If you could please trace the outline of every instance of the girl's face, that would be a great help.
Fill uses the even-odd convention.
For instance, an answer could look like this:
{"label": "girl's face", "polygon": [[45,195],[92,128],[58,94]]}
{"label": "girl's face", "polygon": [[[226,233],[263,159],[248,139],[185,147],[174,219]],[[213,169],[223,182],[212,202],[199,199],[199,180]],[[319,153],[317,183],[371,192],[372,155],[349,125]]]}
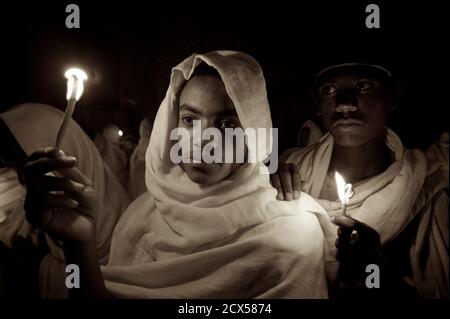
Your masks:
{"label": "girl's face", "polygon": [[[208,128],[216,128],[220,130],[222,134],[222,154],[225,154],[224,141],[225,128],[236,128],[241,126],[236,110],[232,101],[228,95],[222,80],[216,77],[207,75],[199,75],[190,79],[182,90],[180,97],[178,127],[188,129],[191,134],[191,153],[192,151],[192,133],[194,120],[200,121],[201,125],[202,131]],[[232,174],[240,165],[239,163],[224,163],[223,159],[220,163],[206,163],[202,161],[201,163],[192,163],[192,155],[191,157],[191,163],[181,163],[180,165],[192,181],[199,184],[206,185],[212,184],[220,181]],[[202,139],[201,148],[202,148],[211,141]]]}

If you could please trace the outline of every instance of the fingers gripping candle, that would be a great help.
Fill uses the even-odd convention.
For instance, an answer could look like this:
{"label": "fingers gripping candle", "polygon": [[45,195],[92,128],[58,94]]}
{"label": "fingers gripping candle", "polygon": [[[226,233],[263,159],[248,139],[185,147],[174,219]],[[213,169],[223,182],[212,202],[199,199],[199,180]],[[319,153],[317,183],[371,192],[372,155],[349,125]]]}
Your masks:
{"label": "fingers gripping candle", "polygon": [[64,116],[62,121],[57,135],[55,147],[60,148],[63,139],[66,131],[67,131],[68,125],[74,111],[76,103],[80,98],[83,92],[84,86],[84,81],[87,80],[87,74],[83,70],[75,68],[71,68],[65,72],[65,76],[68,80],[67,85],[67,93],[66,97],[68,101]]}

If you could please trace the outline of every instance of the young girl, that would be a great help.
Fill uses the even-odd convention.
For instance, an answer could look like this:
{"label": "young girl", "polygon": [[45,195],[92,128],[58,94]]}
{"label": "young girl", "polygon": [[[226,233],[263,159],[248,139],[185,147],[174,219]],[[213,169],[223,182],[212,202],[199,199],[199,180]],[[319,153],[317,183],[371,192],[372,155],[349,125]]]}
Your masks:
{"label": "young girl", "polygon": [[[27,202],[27,214],[31,222],[64,242],[65,255],[69,264],[77,264],[80,268],[81,284],[79,289],[71,289],[71,294],[95,297],[159,298],[327,298],[327,290],[324,271],[323,235],[316,217],[311,212],[324,210],[310,197],[303,193],[298,201],[286,202],[275,201],[276,191],[270,185],[268,172],[263,163],[174,163],[170,156],[171,147],[175,144],[169,137],[174,128],[184,128],[191,132],[194,119],[201,122],[202,128],[214,127],[224,132],[226,128],[271,128],[270,113],[263,74],[260,66],[253,58],[243,53],[230,51],[217,51],[204,54],[194,54],[173,69],[167,94],[157,114],[146,155],[146,168],[145,177],[148,190],[132,203],[116,225],[112,240],[109,262],[100,268],[94,253],[96,214],[95,193],[86,178],[60,178],[44,176],[46,172],[59,169],[63,177],[65,169],[76,165],[76,160],[52,148],[31,155],[25,167],[25,179],[28,187]],[[255,144],[246,143],[247,152],[254,150]],[[64,191],[56,196],[48,191]],[[265,156],[271,152],[267,146]],[[58,280],[63,285],[65,277]]]}

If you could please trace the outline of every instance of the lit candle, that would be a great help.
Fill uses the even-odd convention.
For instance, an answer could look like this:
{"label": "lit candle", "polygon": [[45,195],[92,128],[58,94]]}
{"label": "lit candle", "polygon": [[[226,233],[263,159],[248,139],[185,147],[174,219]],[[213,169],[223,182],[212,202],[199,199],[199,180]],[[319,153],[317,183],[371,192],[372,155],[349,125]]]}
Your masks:
{"label": "lit candle", "polygon": [[76,103],[80,98],[83,92],[84,86],[84,81],[87,80],[87,75],[83,70],[75,68],[71,68],[65,72],[65,77],[68,79],[67,84],[67,93],[66,97],[68,101],[64,116],[62,121],[57,135],[55,147],[60,148],[64,135],[67,130],[70,119],[74,111]]}
{"label": "lit candle", "polygon": [[349,204],[349,200],[353,195],[354,193],[352,189],[352,184],[348,183],[346,183],[342,176],[336,171],[335,173],[335,177],[337,188],[338,196],[342,204],[342,215],[348,217],[346,213],[348,202]]}

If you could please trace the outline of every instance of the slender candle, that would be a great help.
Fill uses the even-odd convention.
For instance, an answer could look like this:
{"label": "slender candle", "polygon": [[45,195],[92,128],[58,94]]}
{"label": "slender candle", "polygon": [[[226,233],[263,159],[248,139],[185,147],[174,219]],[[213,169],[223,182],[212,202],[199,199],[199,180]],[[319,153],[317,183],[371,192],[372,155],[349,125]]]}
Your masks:
{"label": "slender candle", "polygon": [[67,130],[70,119],[74,111],[76,103],[80,98],[83,92],[84,88],[84,81],[87,80],[87,75],[83,70],[75,68],[71,68],[65,72],[65,77],[68,79],[67,84],[67,93],[66,97],[68,101],[64,116],[62,121],[57,135],[55,147],[60,148],[64,135]]}
{"label": "slender candle", "polygon": [[354,193],[352,189],[352,184],[348,183],[346,183],[342,176],[336,171],[335,173],[335,177],[337,188],[338,196],[342,204],[342,215],[348,217],[346,213],[348,202],[349,204],[349,200],[353,195]]}

